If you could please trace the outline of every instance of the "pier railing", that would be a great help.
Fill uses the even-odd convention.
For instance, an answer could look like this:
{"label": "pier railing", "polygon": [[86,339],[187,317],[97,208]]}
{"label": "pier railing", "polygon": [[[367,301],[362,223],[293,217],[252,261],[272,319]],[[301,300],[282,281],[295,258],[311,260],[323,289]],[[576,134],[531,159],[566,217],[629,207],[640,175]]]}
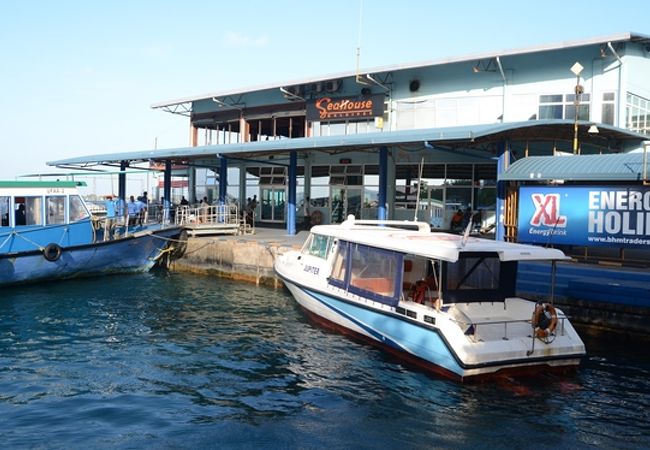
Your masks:
{"label": "pier railing", "polygon": [[248,216],[243,216],[240,212],[237,204],[224,204],[222,205],[210,205],[192,206],[184,205],[176,208],[174,216],[175,224],[192,230],[193,234],[229,233],[236,234],[252,234],[254,231],[254,220],[249,220]]}

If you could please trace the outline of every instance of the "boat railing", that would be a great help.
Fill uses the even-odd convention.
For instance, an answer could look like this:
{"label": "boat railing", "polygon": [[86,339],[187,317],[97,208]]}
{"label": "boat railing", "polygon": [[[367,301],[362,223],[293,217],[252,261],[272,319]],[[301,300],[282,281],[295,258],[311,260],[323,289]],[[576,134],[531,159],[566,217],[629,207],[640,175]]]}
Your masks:
{"label": "boat railing", "polygon": [[[466,314],[461,311],[457,311],[463,315],[465,319],[458,319],[450,318],[450,321],[457,324],[461,329],[465,330],[465,334],[475,339],[479,331],[479,328],[490,326],[493,330],[495,326],[503,326],[503,331],[501,339],[506,340],[510,339],[508,326],[516,324],[528,324],[532,328],[532,323],[531,319],[519,319],[497,320],[491,320],[481,321],[471,320]],[[556,329],[557,333],[561,336],[565,334],[565,321],[569,319],[566,316],[562,315],[558,317],[558,325]]]}

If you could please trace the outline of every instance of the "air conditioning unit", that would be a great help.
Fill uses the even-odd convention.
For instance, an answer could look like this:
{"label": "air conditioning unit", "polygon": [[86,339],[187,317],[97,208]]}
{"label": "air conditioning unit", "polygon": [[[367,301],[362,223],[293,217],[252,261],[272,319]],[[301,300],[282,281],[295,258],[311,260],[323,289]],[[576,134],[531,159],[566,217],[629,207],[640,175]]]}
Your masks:
{"label": "air conditioning unit", "polygon": [[338,92],[341,87],[341,80],[330,80],[325,83],[325,88],[327,92]]}

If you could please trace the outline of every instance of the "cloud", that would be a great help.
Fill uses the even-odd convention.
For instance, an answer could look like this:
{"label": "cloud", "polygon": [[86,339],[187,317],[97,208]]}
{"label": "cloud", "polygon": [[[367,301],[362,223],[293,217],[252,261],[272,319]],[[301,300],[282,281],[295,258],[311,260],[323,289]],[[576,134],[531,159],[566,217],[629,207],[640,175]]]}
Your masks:
{"label": "cloud", "polygon": [[247,35],[240,32],[229,32],[224,35],[224,43],[229,46],[238,48],[257,47],[266,47],[269,42],[268,36],[263,35],[257,36]]}

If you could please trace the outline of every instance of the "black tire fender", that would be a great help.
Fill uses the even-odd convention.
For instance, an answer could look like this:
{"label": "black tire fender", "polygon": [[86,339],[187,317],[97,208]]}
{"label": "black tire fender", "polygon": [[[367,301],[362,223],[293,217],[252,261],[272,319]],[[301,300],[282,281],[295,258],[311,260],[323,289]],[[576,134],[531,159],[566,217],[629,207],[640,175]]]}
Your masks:
{"label": "black tire fender", "polygon": [[61,256],[62,252],[62,248],[58,244],[54,243],[50,243],[42,250],[44,258],[50,262],[54,262],[58,260]]}

